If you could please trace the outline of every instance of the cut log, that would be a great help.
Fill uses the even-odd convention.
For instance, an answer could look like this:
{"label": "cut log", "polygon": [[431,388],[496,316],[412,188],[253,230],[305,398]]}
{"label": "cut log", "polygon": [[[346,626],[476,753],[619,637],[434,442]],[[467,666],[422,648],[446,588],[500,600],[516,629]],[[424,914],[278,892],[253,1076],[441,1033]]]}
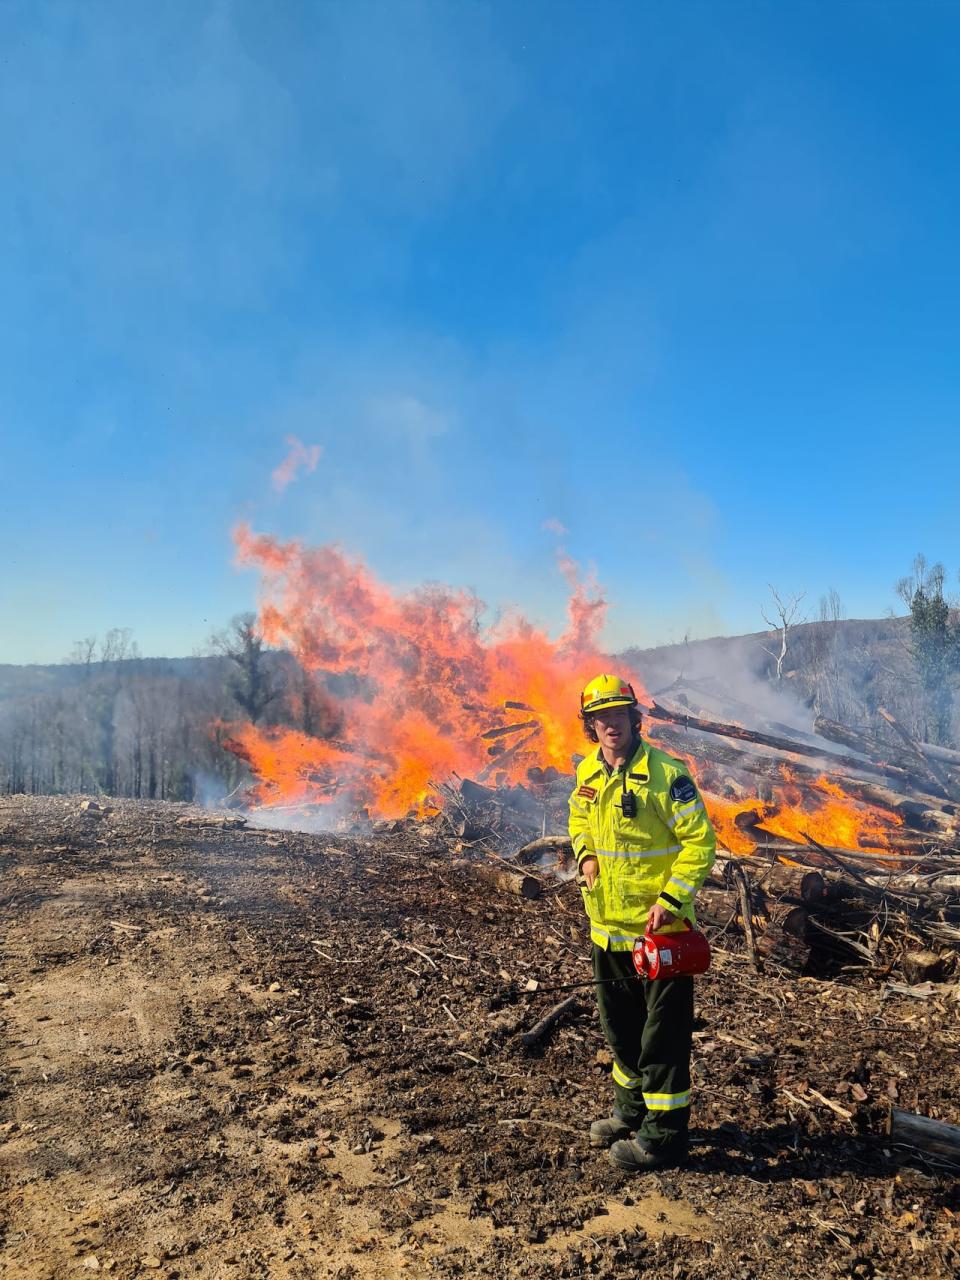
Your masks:
{"label": "cut log", "polygon": [[891,746],[868,734],[849,726],[822,716],[817,716],[814,721],[814,732],[825,739],[884,762],[894,753]]}
{"label": "cut log", "polygon": [[558,835],[549,835],[531,841],[520,848],[515,856],[517,862],[521,865],[527,865],[538,860],[544,853],[566,854],[568,859],[572,859],[573,853],[572,842],[568,836]]}
{"label": "cut log", "polygon": [[835,886],[828,883],[824,875],[819,871],[810,871],[803,875],[800,885],[800,896],[803,903],[808,906],[813,907],[824,905],[835,895]]}
{"label": "cut log", "polygon": [[803,906],[792,906],[786,909],[775,908],[756,943],[756,948],[765,960],[797,974],[803,973],[810,960],[810,944],[808,940],[808,914]]}
{"label": "cut log", "polygon": [[949,895],[956,899],[960,890],[960,875],[934,872],[932,873],[892,873],[887,876],[868,874],[864,877],[867,883],[880,889],[890,889],[914,896],[936,896]]}
{"label": "cut log", "polygon": [[521,1036],[521,1043],[528,1048],[536,1044],[544,1038],[564,1016],[578,1010],[578,997],[570,996],[555,1006],[528,1031]]}
{"label": "cut log", "polygon": [[943,960],[936,952],[925,950],[908,952],[903,958],[900,964],[901,970],[910,983],[919,983],[937,978],[943,974]]}
{"label": "cut log", "polygon": [[819,747],[795,740],[752,731],[740,726],[711,721],[670,711],[655,702],[645,713],[651,718],[674,723],[684,729],[739,740],[779,752],[818,758],[830,763],[833,767],[873,773],[906,782],[908,786],[915,777],[915,770],[909,770],[900,766],[866,760],[825,752]]}
{"label": "cut log", "polygon": [[954,1165],[960,1166],[960,1127],[891,1107],[888,1115],[886,1131],[893,1143],[944,1159]]}
{"label": "cut log", "polygon": [[926,758],[920,746],[894,716],[882,707],[878,707],[878,714],[887,722],[904,742],[917,761],[919,767],[924,770],[937,782],[944,788],[945,792],[949,795],[955,790],[955,786],[952,782],[942,764],[936,760]]}
{"label": "cut log", "polygon": [[825,759],[823,768],[816,768],[800,762],[738,748],[732,744],[701,739],[693,741],[671,730],[658,727],[649,732],[650,738],[674,751],[729,768],[734,768],[767,779],[777,787],[792,779],[795,784],[809,786],[816,798],[823,799],[823,793],[815,784],[825,777],[830,781],[839,784],[851,799],[890,810],[913,830],[931,833],[949,843],[957,839],[956,805],[943,805],[942,797],[905,795],[877,783],[827,771],[829,761]]}
{"label": "cut log", "polygon": [[538,898],[542,891],[542,883],[534,877],[481,862],[475,862],[465,859],[457,859],[452,864],[456,869],[466,871],[500,892],[530,900]]}

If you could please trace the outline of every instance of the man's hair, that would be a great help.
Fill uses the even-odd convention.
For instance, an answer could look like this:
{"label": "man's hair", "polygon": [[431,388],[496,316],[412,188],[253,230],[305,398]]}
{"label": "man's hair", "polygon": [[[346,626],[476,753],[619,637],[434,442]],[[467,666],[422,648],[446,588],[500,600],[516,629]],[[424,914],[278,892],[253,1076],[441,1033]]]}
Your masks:
{"label": "man's hair", "polygon": [[[591,742],[598,743],[599,739],[593,724],[593,715],[584,713],[581,717],[585,736]],[[642,717],[638,707],[628,707],[630,718],[631,727],[634,734],[638,735],[641,727]]]}

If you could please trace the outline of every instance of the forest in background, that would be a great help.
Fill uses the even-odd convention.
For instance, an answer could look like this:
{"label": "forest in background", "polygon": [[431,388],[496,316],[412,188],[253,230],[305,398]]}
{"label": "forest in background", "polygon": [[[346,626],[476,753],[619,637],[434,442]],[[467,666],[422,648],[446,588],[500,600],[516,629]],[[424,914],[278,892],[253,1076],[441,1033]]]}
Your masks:
{"label": "forest in background", "polygon": [[[306,673],[289,654],[266,647],[252,615],[242,615],[210,641],[210,653],[187,658],[144,658],[127,628],[79,641],[63,664],[0,666],[0,793],[115,795],[215,803],[236,788],[246,777],[244,765],[221,745],[230,723],[240,720],[289,726],[321,737],[336,737],[340,726],[334,696],[351,688],[345,677]],[[821,599],[815,621],[801,621],[801,596],[786,600],[774,591],[765,632],[626,651],[621,657],[656,696],[679,678],[702,680],[745,707],[805,729],[819,714],[899,747],[879,709],[892,713],[915,739],[960,748],[960,612],[944,593],[945,571],[917,557],[912,575],[896,584],[907,615],[880,620],[847,620],[835,592]]]}

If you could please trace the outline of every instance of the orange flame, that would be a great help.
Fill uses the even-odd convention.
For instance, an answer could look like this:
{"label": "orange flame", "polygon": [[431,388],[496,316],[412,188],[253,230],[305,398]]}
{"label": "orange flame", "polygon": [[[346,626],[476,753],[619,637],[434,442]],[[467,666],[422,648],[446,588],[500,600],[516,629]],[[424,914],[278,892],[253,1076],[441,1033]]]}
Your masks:
{"label": "orange flame", "polygon": [[[838,784],[823,776],[805,788],[786,782],[778,791],[776,803],[755,799],[733,801],[709,795],[706,802],[720,845],[735,854],[749,854],[757,847],[757,833],[764,833],[803,845],[807,835],[830,848],[853,850],[886,849],[890,847],[889,835],[904,824],[899,815],[859,801],[847,795]],[[735,819],[744,814],[756,815],[745,830]]]}
{"label": "orange flame", "polygon": [[[596,584],[572,582],[568,630],[556,641],[517,614],[488,629],[479,623],[483,605],[472,593],[433,585],[405,594],[394,592],[336,546],[309,548],[295,541],[283,543],[242,526],[234,533],[239,564],[259,568],[265,585],[259,620],[267,642],[290,649],[305,670],[351,676],[355,692],[342,698],[343,731],[337,742],[283,728],[233,727],[231,745],[250,765],[259,780],[255,799],[262,804],[326,803],[340,796],[378,816],[395,816],[427,803],[431,779],[484,774],[512,782],[523,780],[531,763],[569,771],[572,756],[586,745],[574,709],[577,692],[594,674],[613,665],[595,642],[606,608]],[[487,742],[478,737],[484,729],[529,721],[531,712],[504,707],[518,701],[533,710],[538,727]]]}
{"label": "orange flame", "polygon": [[[321,737],[286,727],[231,726],[227,746],[247,762],[257,779],[251,799],[262,805],[321,805],[340,800],[348,810],[366,809],[372,816],[393,817],[430,806],[431,784],[455,774],[498,783],[525,781],[530,764],[570,772],[572,756],[588,749],[575,711],[577,691],[600,670],[622,670],[597,644],[607,605],[596,582],[581,580],[575,563],[562,556],[561,569],[571,588],[567,629],[556,641],[518,614],[488,628],[481,625],[482,602],[470,592],[435,585],[402,594],[377,581],[367,567],[335,546],[309,547],[256,534],[243,524],[234,533],[239,565],[259,569],[263,582],[260,623],[266,641],[291,651],[307,676],[339,676],[335,737]],[[899,817],[855,800],[827,778],[800,782],[785,766],[775,802],[726,799],[709,794],[709,777],[700,778],[721,845],[740,855],[755,851],[758,831],[803,844],[805,832],[826,845],[839,848],[885,847]],[[649,699],[633,672],[624,671],[642,700]],[[695,757],[689,757],[695,776],[700,772]]]}

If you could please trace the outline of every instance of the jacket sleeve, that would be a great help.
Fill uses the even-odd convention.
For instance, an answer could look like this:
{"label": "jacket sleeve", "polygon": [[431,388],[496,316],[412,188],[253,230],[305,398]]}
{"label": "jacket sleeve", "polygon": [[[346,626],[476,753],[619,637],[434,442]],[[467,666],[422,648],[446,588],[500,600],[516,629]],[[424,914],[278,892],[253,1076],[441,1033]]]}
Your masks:
{"label": "jacket sleeve", "polygon": [[680,768],[674,776],[668,778],[669,786],[662,800],[665,821],[681,846],[672,867],[670,878],[658,895],[657,904],[674,913],[682,912],[692,906],[695,895],[707,878],[716,856],[716,837],[700,793],[688,775]]}
{"label": "jacket sleeve", "polygon": [[595,853],[595,840],[590,830],[589,811],[590,807],[578,794],[580,784],[578,779],[569,799],[569,830],[578,869],[585,858]]}

